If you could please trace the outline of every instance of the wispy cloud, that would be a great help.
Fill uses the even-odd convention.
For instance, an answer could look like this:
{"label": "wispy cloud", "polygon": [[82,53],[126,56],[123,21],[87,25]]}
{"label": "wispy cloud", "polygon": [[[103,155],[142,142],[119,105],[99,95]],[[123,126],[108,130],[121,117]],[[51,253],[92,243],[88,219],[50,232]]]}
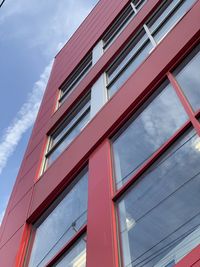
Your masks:
{"label": "wispy cloud", "polygon": [[[76,1],[72,0],[48,1],[33,0],[29,1],[25,0],[20,0],[16,1],[6,1],[0,18],[0,37],[1,41],[6,43],[10,42],[14,48],[19,47],[24,49],[28,55],[38,55],[43,63],[49,62],[63,45],[70,37],[86,16],[97,1],[98,0],[78,0]],[[26,132],[34,123],[38,110],[51,69],[52,61],[44,70],[37,82],[33,85],[31,93],[27,96],[27,100],[21,107],[12,121],[8,123],[8,127],[4,130],[0,129],[3,133],[0,137],[0,174],[2,173],[3,169],[9,166],[9,159],[15,151],[20,141]],[[1,186],[0,204],[0,225],[7,203],[2,201],[3,195],[8,199],[10,193]],[[4,184],[6,180],[0,179],[0,183]]]}
{"label": "wispy cloud", "polygon": [[27,100],[22,106],[14,119],[9,126],[5,131],[0,143],[1,150],[0,151],[0,174],[1,174],[9,158],[15,150],[17,145],[21,139],[23,135],[32,125],[36,117],[41,100],[47,83],[52,65],[52,61],[45,69],[41,75],[39,80],[34,84],[32,91],[28,96]]}
{"label": "wispy cloud", "polygon": [[[73,1],[72,0],[66,1],[62,0],[58,3],[53,1],[49,3],[38,1],[33,1],[19,0],[21,1],[8,2],[6,3],[3,14],[0,20],[0,25],[8,21],[11,17],[15,17],[13,21],[22,19],[27,16],[33,19],[34,23],[29,19],[27,21],[27,27],[21,28],[17,26],[17,31],[13,30],[10,36],[12,40],[16,38],[26,37],[31,46],[36,46],[45,51],[44,53],[51,54],[51,59],[62,46],[65,41],[69,38],[89,12],[96,2],[96,0],[85,1],[81,0]],[[52,61],[45,69],[40,78],[35,84],[32,91],[29,95],[26,103],[24,103],[14,119],[4,132],[3,136],[0,140],[0,175],[9,158],[12,155],[23,135],[32,125],[35,119],[41,100],[50,72]],[[10,35],[6,33],[6,39]],[[37,15],[37,20],[33,18]],[[43,13],[45,9],[47,12]],[[31,23],[35,25],[30,25]]]}
{"label": "wispy cloud", "polygon": [[5,210],[4,210],[0,212],[0,225],[1,225],[5,212]]}
{"label": "wispy cloud", "polygon": [[5,212],[5,208],[7,204],[9,199],[9,195],[6,195],[1,197],[0,210],[0,225],[1,227],[1,223],[2,223]]}

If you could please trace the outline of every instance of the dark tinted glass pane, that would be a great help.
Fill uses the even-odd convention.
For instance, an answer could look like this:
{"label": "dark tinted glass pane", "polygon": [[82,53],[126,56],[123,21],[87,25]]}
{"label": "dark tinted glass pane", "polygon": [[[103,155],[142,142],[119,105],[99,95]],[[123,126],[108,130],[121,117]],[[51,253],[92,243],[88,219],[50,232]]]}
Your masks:
{"label": "dark tinted glass pane", "polygon": [[113,64],[109,69],[107,72],[108,76],[108,82],[110,83],[124,67],[131,59],[134,55],[136,55],[145,44],[147,41],[147,37],[144,30],[140,30],[142,31],[135,37],[134,38]]}
{"label": "dark tinted glass pane", "polygon": [[141,50],[137,52],[137,53],[127,65],[126,67],[119,75],[115,80],[108,88],[108,94],[110,98],[123,84],[131,75],[137,68],[148,56],[152,48],[152,45],[149,40],[147,40],[143,47],[142,46]]}
{"label": "dark tinted glass pane", "polygon": [[121,86],[131,75],[144,60],[146,59],[150,52],[153,47],[148,38],[144,30],[144,29],[140,31],[140,32],[130,43],[122,53],[120,56],[114,63],[107,72],[108,92],[110,98]]}
{"label": "dark tinted glass pane", "polygon": [[[122,31],[132,19],[136,14],[132,7],[130,3],[128,5],[123,11],[117,18],[112,25],[107,31],[103,38],[102,37],[104,44],[104,49],[108,47],[116,38]],[[138,10],[143,6],[146,1],[147,0],[139,0],[135,1],[131,1],[134,5],[137,11]]]}
{"label": "dark tinted glass pane", "polygon": [[194,248],[200,243],[200,200],[199,196],[200,192],[200,139],[193,130],[184,136],[167,152],[163,155],[161,159],[154,164],[148,172],[141,177],[118,203],[120,223],[120,232],[121,236],[124,266],[129,267],[137,266],[160,267],[168,266],[173,261],[178,262]]}
{"label": "dark tinted glass pane", "polygon": [[57,267],[86,267],[86,238],[84,237],[71,249],[65,254],[59,262],[52,266]]}
{"label": "dark tinted glass pane", "polygon": [[127,180],[138,168],[146,160],[165,142],[169,139],[178,128],[187,120],[187,116],[180,103],[172,87],[166,84],[161,86],[161,90],[164,86],[164,88],[158,96],[141,112],[139,116],[129,122],[127,127],[120,135],[115,137],[113,143],[113,149],[116,181],[117,188],[120,188]]}
{"label": "dark tinted glass pane", "polygon": [[31,267],[42,267],[51,260],[56,253],[67,243],[86,222],[87,214],[87,204],[88,180],[87,173],[84,171],[80,176],[80,180],[74,185],[68,193],[46,218],[36,229],[36,233],[35,237],[29,265]]}
{"label": "dark tinted glass pane", "polygon": [[175,0],[171,0],[169,1],[165,1],[165,3],[160,9],[154,16],[150,22],[148,23],[151,31],[156,41],[159,42],[173,27],[183,16],[189,9],[196,0],[186,1]]}
{"label": "dark tinted glass pane", "polygon": [[61,88],[61,97],[59,101],[61,105],[69,95],[75,88],[79,83],[85,76],[88,72],[92,66],[92,53],[91,53],[85,57],[79,64],[71,74],[68,78],[64,84]]}
{"label": "dark tinted glass pane", "polygon": [[189,101],[191,105],[195,111],[199,109],[200,107],[200,56],[200,44],[199,46],[195,48],[193,52],[191,54],[183,63],[174,73],[179,84],[185,95]]}
{"label": "dark tinted glass pane", "polygon": [[52,138],[51,147],[57,143],[69,130],[69,129],[73,127],[77,122],[85,113],[90,107],[90,97],[88,97],[82,101],[78,107],[74,110],[62,124],[62,125],[52,136]]}
{"label": "dark tinted glass pane", "polygon": [[71,130],[59,145],[55,148],[49,156],[48,158],[46,167],[50,166],[56,159],[68,146],[78,135],[83,129],[86,126],[90,119],[90,112],[88,111],[81,119]]}
{"label": "dark tinted glass pane", "polygon": [[121,32],[134,16],[135,14],[135,13],[130,4],[129,4],[118,17],[116,20],[108,30],[103,38],[104,45],[104,49],[114,41],[114,40]]}

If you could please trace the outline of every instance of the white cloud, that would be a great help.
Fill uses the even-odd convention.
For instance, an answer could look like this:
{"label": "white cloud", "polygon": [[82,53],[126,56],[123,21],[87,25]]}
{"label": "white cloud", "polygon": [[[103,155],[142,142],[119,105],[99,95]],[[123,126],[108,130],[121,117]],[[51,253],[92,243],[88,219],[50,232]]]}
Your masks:
{"label": "white cloud", "polygon": [[[53,57],[56,52],[57,44],[60,42],[66,42],[70,37],[86,16],[97,1],[98,0],[83,1],[85,0],[64,0],[56,1],[52,0],[46,1],[34,0],[32,1],[22,0],[16,1],[7,1],[0,19],[0,23],[1,27],[0,32],[0,38],[3,39],[17,40],[15,41],[23,40],[30,49],[36,49],[46,57]],[[12,28],[12,31],[8,30]]]}
{"label": "white cloud", "polygon": [[[19,47],[25,48],[26,53],[38,54],[43,62],[49,62],[52,57],[61,49],[63,45],[70,37],[97,1],[98,0],[76,0],[64,0],[56,1],[52,0],[46,1],[34,0],[30,1],[24,0],[20,0],[16,1],[6,1],[2,9],[2,13],[0,19],[0,38],[2,42],[15,44]],[[49,75],[52,62],[45,68],[38,81],[33,86],[32,92],[28,95],[27,100],[22,106],[8,127],[4,130],[4,134],[0,138],[0,175],[8,163],[9,159],[15,151],[20,141],[25,133],[34,123]],[[3,204],[2,200],[3,196],[1,194],[0,198],[1,202],[0,211],[0,225],[7,202]],[[9,199],[8,193],[5,189],[3,193]],[[2,184],[6,181],[2,179]]]}
{"label": "white cloud", "polygon": [[4,210],[0,212],[0,227],[5,213],[5,210]]}
{"label": "white cloud", "polygon": [[15,150],[17,145],[21,139],[23,135],[32,125],[35,120],[39,107],[45,88],[48,80],[52,65],[52,61],[45,69],[41,75],[39,80],[35,83],[31,93],[29,94],[26,102],[22,106],[14,119],[5,131],[0,143],[1,150],[0,151],[0,175],[6,165],[9,158]]}
{"label": "white cloud", "polygon": [[[63,45],[66,39],[68,39],[89,12],[96,1],[94,0],[90,1],[76,0],[78,1],[67,0],[62,0],[58,2],[51,1],[47,3],[46,1],[42,2],[38,0],[34,1],[18,0],[20,1],[8,1],[5,6],[3,14],[0,20],[0,24],[6,23],[9,18],[15,17],[14,21],[20,20],[25,17],[31,19],[27,19],[27,27],[21,28],[17,25],[17,31],[13,30],[10,36],[13,39],[21,37],[20,32],[25,35],[30,46],[37,46],[44,50],[44,53],[51,54],[51,58]],[[49,75],[52,62],[45,69],[40,78],[35,84],[31,93],[29,94],[27,102],[23,104],[23,105],[10,125],[5,131],[0,143],[1,150],[0,151],[0,175],[9,158],[13,153],[16,147],[23,135],[32,125],[35,119],[40,103]],[[6,32],[6,39],[10,35]],[[47,9],[47,13],[43,11]]]}

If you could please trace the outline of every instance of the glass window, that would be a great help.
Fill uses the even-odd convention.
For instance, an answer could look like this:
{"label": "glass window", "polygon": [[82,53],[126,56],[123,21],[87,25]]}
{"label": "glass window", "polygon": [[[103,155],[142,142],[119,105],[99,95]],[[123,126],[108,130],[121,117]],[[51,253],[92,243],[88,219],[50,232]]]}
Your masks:
{"label": "glass window", "polygon": [[114,61],[106,72],[107,76],[107,84],[108,94],[110,98],[123,84],[131,75],[138,67],[148,56],[158,44],[174,26],[184,15],[189,9],[196,0],[187,1],[181,0],[168,0],[166,1],[162,1],[159,7],[147,21],[134,37],[128,45],[122,52],[118,58]]}
{"label": "glass window", "polygon": [[48,151],[46,155],[46,160],[45,164],[44,169],[51,165],[52,163],[76,137],[88,123],[90,119],[90,95],[88,95],[74,110],[50,137],[50,141]]}
{"label": "glass window", "polygon": [[59,104],[62,104],[69,95],[75,88],[79,83],[85,76],[91,68],[92,66],[92,53],[89,53],[79,64],[67,79],[60,89],[61,91],[61,96],[59,100]]}
{"label": "glass window", "polygon": [[80,241],[73,246],[55,265],[52,266],[56,267],[86,267],[86,240],[84,236]]}
{"label": "glass window", "polygon": [[138,35],[138,36],[133,39],[117,59],[108,70],[107,73],[107,86],[109,97],[111,97],[128,78],[144,60],[149,54],[151,50],[153,47],[146,35],[144,29],[142,29]]}
{"label": "glass window", "polygon": [[68,241],[86,224],[87,216],[88,177],[87,172],[85,169],[77,178],[75,182],[69,187],[66,190],[62,195],[47,211],[48,215],[46,217],[45,215],[37,222],[35,226],[36,230],[31,256],[29,264],[30,267],[42,267],[49,262]]}
{"label": "glass window", "polygon": [[[102,48],[106,49],[116,38],[122,31],[125,27],[131,20],[135,15],[137,12],[143,5],[146,1],[147,0],[138,0],[136,1],[131,1],[131,2],[133,5],[133,7],[132,7],[130,3],[128,5],[117,18],[111,26],[106,32],[102,39],[104,43],[104,47]],[[134,7],[134,9],[132,8]]]}
{"label": "glass window", "polygon": [[200,188],[200,139],[194,130],[190,130],[180,139],[138,180],[133,185],[117,203],[119,218],[119,229],[121,237],[122,252],[124,267],[142,266],[157,267],[173,266],[173,262],[177,263],[194,248],[200,244],[200,200],[199,196]]}
{"label": "glass window", "polygon": [[163,39],[163,38],[174,26],[183,16],[189,9],[196,0],[186,1],[188,0],[166,0],[168,1],[163,1],[163,3],[159,9],[155,13],[147,24],[151,33],[155,39],[157,43],[161,40]]}
{"label": "glass window", "polygon": [[142,107],[143,111],[138,111],[139,115],[135,114],[113,139],[113,149],[116,183],[116,187],[120,188],[149,157],[163,144],[174,134],[176,130],[180,128],[188,118],[179,101],[173,88],[166,81],[151,98],[146,105]]}
{"label": "glass window", "polygon": [[194,111],[197,111],[200,107],[200,74],[199,76],[200,68],[200,45],[198,45],[193,51],[185,60],[175,71],[174,74],[183,92],[189,101]]}

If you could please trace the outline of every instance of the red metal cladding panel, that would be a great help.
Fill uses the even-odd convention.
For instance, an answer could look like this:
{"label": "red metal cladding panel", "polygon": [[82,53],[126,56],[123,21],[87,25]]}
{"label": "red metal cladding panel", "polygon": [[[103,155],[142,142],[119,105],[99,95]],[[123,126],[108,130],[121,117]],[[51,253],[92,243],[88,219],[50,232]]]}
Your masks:
{"label": "red metal cladding panel", "polygon": [[200,267],[200,260],[198,261],[194,264],[193,263],[192,267]]}
{"label": "red metal cladding panel", "polygon": [[10,206],[10,210],[12,210],[17,203],[21,200],[34,185],[35,178],[38,168],[37,164],[36,166],[35,164],[27,173],[26,175],[22,177],[23,178],[19,180],[16,186],[16,192],[14,196],[12,198],[12,202]]}
{"label": "red metal cladding panel", "polygon": [[27,155],[26,160],[26,166],[24,167],[24,171],[21,173],[24,174],[31,169],[34,164],[38,164],[39,160],[40,162],[40,157],[43,146],[46,141],[46,138],[43,138],[39,144],[33,148],[34,149],[30,152],[31,153]]}
{"label": "red metal cladding panel", "polygon": [[24,197],[14,208],[8,215],[6,223],[1,240],[0,246],[4,245],[25,223],[27,218],[28,211],[31,199],[32,194],[32,190],[30,190]]}
{"label": "red metal cladding panel", "polygon": [[19,181],[29,174],[29,180],[31,175],[32,178],[34,178],[34,181],[38,178],[40,166],[40,164],[43,158],[44,152],[46,145],[47,138],[43,136],[43,137],[39,144],[33,148],[33,150],[24,158],[23,163],[23,167],[20,171],[17,178],[17,182]]}
{"label": "red metal cladding panel", "polygon": [[[198,37],[200,32],[200,22],[199,18],[200,4],[199,0],[195,8],[192,9],[184,18],[159,45],[152,53],[150,57],[141,65],[122,87],[85,128],[82,132],[71,144],[64,152],[50,167],[37,183],[35,187],[34,197],[31,209],[33,213],[54,190],[60,187],[60,184],[74,171],[87,156],[103,139],[107,135],[118,125],[127,116],[129,112],[135,108],[144,95],[144,93],[148,93],[155,88],[155,83],[159,81],[165,74],[169,67],[175,63],[183,53],[185,48],[187,50],[192,41]],[[182,32],[186,33],[183,36]]]}
{"label": "red metal cladding panel", "polygon": [[12,237],[3,247],[0,247],[0,266],[3,267],[21,267],[16,265],[16,260],[17,254],[19,250],[21,241],[22,241],[23,234],[25,227],[26,226],[24,226],[20,228]]}
{"label": "red metal cladding panel", "polygon": [[17,184],[18,180],[17,179],[14,186],[9,200],[8,203],[4,216],[2,222],[0,226],[0,244],[1,242],[2,237],[7,221],[8,215],[12,205],[14,197],[16,193],[17,188]]}
{"label": "red metal cladding panel", "polygon": [[88,216],[87,239],[87,267],[103,267],[118,267],[118,257],[116,251],[115,228],[114,211],[114,207],[111,196],[112,192],[112,172],[111,167],[110,148],[109,141],[106,140],[91,156],[89,162],[89,171],[88,194]]}
{"label": "red metal cladding panel", "polygon": [[198,246],[194,249],[186,256],[177,264],[176,263],[176,267],[200,267],[200,245]]}
{"label": "red metal cladding panel", "polygon": [[51,117],[53,113],[53,109],[55,105],[56,100],[57,100],[55,96],[55,93],[45,104],[41,110],[41,111],[40,115],[36,121],[35,125],[36,127],[36,128],[33,132],[33,136],[37,130],[38,131],[37,127],[38,128],[40,128],[42,124],[43,126],[45,121],[46,122]]}
{"label": "red metal cladding panel", "polygon": [[39,136],[39,134],[35,137],[36,141],[35,144],[33,141],[30,145],[29,153],[27,153],[25,159],[27,160],[34,151],[38,149],[41,149],[42,147],[46,142],[47,138],[46,134],[42,133],[44,134],[40,134]]}

